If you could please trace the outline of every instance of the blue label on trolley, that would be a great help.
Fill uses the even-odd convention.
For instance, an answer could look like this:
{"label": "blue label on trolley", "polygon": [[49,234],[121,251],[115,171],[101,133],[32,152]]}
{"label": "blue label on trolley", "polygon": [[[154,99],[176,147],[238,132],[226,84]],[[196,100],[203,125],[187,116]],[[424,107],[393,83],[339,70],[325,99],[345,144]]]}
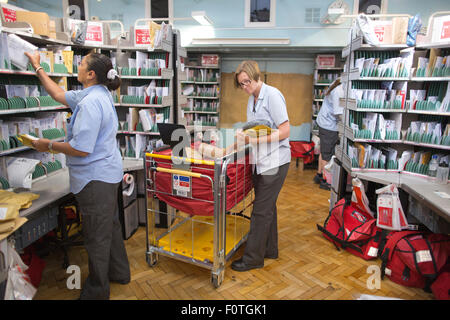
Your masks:
{"label": "blue label on trolley", "polygon": [[191,197],[192,192],[192,188],[191,177],[187,176],[177,175],[179,174],[173,174],[172,177],[172,192],[174,195],[186,197]]}

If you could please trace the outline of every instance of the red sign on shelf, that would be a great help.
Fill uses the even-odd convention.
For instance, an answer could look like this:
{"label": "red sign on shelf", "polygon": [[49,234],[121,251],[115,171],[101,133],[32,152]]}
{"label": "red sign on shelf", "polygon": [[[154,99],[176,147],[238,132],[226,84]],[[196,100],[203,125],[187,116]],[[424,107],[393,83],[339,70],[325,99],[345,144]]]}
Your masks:
{"label": "red sign on shelf", "polygon": [[3,14],[6,22],[15,22],[16,20],[16,12],[15,10],[4,7],[2,7]]}
{"label": "red sign on shelf", "polygon": [[135,31],[135,44],[138,45],[150,45],[150,32],[148,28],[136,28]]}
{"label": "red sign on shelf", "polygon": [[380,42],[384,42],[385,28],[384,26],[376,26],[374,29],[375,34],[378,39]]}
{"label": "red sign on shelf", "polygon": [[91,45],[103,44],[103,34],[102,25],[101,23],[97,23],[89,22],[87,27],[85,41],[86,44],[93,44]]}
{"label": "red sign on shelf", "polygon": [[440,39],[443,40],[450,40],[450,21],[444,21],[442,26]]}
{"label": "red sign on shelf", "polygon": [[201,58],[201,64],[202,66],[206,66],[217,67],[219,64],[219,56],[215,54],[203,54]]}
{"label": "red sign on shelf", "polygon": [[445,15],[447,16],[442,16],[434,18],[433,21],[432,38],[432,42],[446,42],[450,41],[450,15]]}
{"label": "red sign on shelf", "polygon": [[319,68],[334,67],[335,65],[335,56],[333,55],[318,55],[316,58],[316,66]]}
{"label": "red sign on shelf", "polygon": [[100,26],[89,26],[87,27],[86,40],[91,41],[96,41],[94,42],[102,41],[102,31]]}

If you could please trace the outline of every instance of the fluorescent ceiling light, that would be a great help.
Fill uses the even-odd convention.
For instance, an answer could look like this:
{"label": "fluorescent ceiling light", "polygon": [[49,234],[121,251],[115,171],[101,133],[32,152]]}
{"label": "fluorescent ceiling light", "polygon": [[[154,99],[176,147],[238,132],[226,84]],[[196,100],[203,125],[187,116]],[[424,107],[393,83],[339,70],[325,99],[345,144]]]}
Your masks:
{"label": "fluorescent ceiling light", "polygon": [[208,26],[212,25],[212,21],[207,17],[205,11],[192,11],[191,14],[192,18],[193,18],[202,25],[206,25]]}
{"label": "fluorescent ceiling light", "polygon": [[197,45],[286,45],[290,44],[290,38],[193,38],[190,44]]}

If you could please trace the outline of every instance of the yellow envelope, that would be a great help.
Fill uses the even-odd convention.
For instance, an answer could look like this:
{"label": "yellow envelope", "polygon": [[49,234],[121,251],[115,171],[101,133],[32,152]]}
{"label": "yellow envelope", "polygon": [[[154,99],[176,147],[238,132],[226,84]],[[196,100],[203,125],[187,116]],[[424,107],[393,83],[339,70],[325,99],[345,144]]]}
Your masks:
{"label": "yellow envelope", "polygon": [[253,137],[257,137],[261,136],[270,135],[273,131],[273,129],[265,125],[258,125],[244,131],[244,133],[248,135]]}
{"label": "yellow envelope", "polygon": [[[32,141],[40,139],[28,134],[21,134],[17,137],[20,142],[24,145],[31,148],[34,148],[32,144]],[[60,152],[52,151],[47,151],[54,154],[56,154]]]}
{"label": "yellow envelope", "polygon": [[39,194],[36,194],[27,192],[19,193],[15,193],[10,191],[0,190],[0,203],[3,204],[14,204],[20,206],[20,209],[25,209],[30,207],[32,203],[32,201],[39,198]]}

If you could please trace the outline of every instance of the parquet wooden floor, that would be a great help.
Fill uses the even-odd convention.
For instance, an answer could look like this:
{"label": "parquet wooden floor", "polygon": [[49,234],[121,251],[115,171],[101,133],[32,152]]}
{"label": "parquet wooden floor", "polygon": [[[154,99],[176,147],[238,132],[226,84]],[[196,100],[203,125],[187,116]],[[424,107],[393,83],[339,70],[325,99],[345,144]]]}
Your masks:
{"label": "parquet wooden floor", "polygon": [[[380,260],[366,261],[342,250],[338,252],[335,247],[323,237],[316,227],[317,222],[322,225],[328,213],[328,205],[329,192],[321,189],[311,181],[316,171],[307,169],[302,172],[296,168],[293,160],[285,183],[278,200],[279,258],[275,260],[266,259],[264,268],[243,272],[233,271],[230,266],[231,261],[227,263],[224,282],[217,290],[210,284],[210,270],[162,256],[156,266],[149,267],[145,258],[145,228],[141,227],[126,244],[133,280],[127,285],[111,284],[111,299],[165,299],[188,300],[216,299],[225,300],[307,299],[320,300],[324,299],[343,300],[351,300],[357,298],[359,294],[366,294],[406,299],[426,300],[434,298],[422,290],[398,285],[387,279],[382,280],[379,289],[371,290],[367,288],[366,282],[372,274],[367,272],[367,268],[372,265],[380,266]],[[37,300],[70,299],[77,299],[81,290],[69,290],[66,286],[66,281],[69,275],[62,267],[62,254],[58,249],[45,258],[47,265],[43,273],[41,283],[35,296]],[[70,263],[80,265],[82,284],[88,273],[86,251],[81,247],[74,247],[69,250]],[[231,260],[237,259],[242,255],[242,247]]]}

